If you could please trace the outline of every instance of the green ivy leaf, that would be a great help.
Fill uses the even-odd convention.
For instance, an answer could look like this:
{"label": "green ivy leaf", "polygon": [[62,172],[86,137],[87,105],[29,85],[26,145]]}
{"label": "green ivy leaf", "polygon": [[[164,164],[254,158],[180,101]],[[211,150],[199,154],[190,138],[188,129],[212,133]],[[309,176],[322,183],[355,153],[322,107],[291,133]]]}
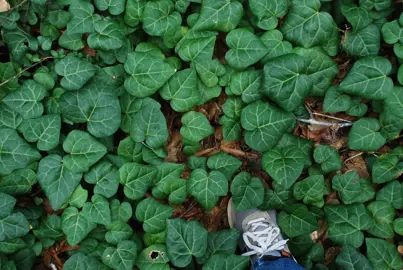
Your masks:
{"label": "green ivy leaf", "polygon": [[108,231],[105,235],[105,240],[109,243],[115,245],[116,245],[122,241],[127,240],[133,235],[133,231],[129,224],[118,221],[115,221],[108,226]]}
{"label": "green ivy leaf", "polygon": [[163,114],[160,109],[161,108],[161,104],[150,98],[146,98],[148,99],[143,100],[140,106],[141,108],[135,115],[131,124],[130,129],[130,134],[132,139],[136,142],[141,143],[145,142],[148,147],[155,148],[162,147],[168,139],[168,130],[166,120]]}
{"label": "green ivy leaf", "polygon": [[70,34],[79,34],[90,33],[94,32],[94,23],[102,18],[97,14],[94,15],[94,8],[92,4],[88,2],[84,1],[77,0],[73,0],[69,8],[69,12],[72,18],[67,25],[67,29]]}
{"label": "green ivy leaf", "polygon": [[401,257],[396,248],[393,244],[381,239],[373,238],[366,238],[367,254],[368,258],[374,269],[402,269],[403,265]]}
{"label": "green ivy leaf", "polygon": [[263,203],[264,195],[264,186],[261,180],[255,177],[251,177],[249,173],[246,172],[242,172],[235,176],[232,182],[231,187],[232,198],[234,203],[235,209],[238,211],[242,211],[251,209],[255,208]]}
{"label": "green ivy leaf", "polygon": [[322,170],[325,174],[339,170],[342,168],[342,161],[338,152],[336,149],[330,146],[326,145],[320,145],[315,148],[314,152],[314,156],[315,162],[321,164],[321,168]]}
{"label": "green ivy leaf", "polygon": [[303,57],[296,54],[288,54],[271,60],[266,63],[264,67],[263,93],[276,103],[282,108],[287,111],[292,111],[302,104],[305,98],[308,94],[312,86],[312,81],[309,77],[303,73],[306,67]]}
{"label": "green ivy leaf", "polygon": [[[124,42],[124,34],[120,28],[118,23],[109,18],[105,18],[107,19],[100,20],[94,23],[94,28],[96,33],[91,33],[88,37],[87,42],[89,46],[94,49],[104,50],[105,51],[118,49],[122,47]],[[110,1],[108,0],[97,0],[100,1]]]}
{"label": "green ivy leaf", "polygon": [[[11,9],[7,11],[9,12],[1,12],[0,15],[0,19],[1,23],[0,26],[5,29],[9,30],[13,30],[17,28],[17,23],[20,19],[20,14],[19,14],[17,9]],[[8,3],[4,4],[7,5],[7,4]]]}
{"label": "green ivy leaf", "polygon": [[59,140],[61,125],[61,119],[59,115],[52,114],[54,115],[45,115],[35,119],[27,119],[19,126],[19,130],[23,133],[24,138],[29,142],[37,142],[37,148],[41,151],[48,151],[54,148],[59,144]]}
{"label": "green ivy leaf", "polygon": [[244,28],[239,28],[231,31],[226,37],[226,42],[230,50],[226,53],[225,58],[228,64],[235,69],[242,70],[249,66],[254,64],[259,61],[262,57],[266,55],[267,49],[264,43],[256,36],[248,30]]}
{"label": "green ivy leaf", "polygon": [[[158,199],[162,199],[169,195],[168,200],[170,204],[174,204],[175,205],[183,203],[187,196],[186,183],[187,182],[183,179],[178,177],[179,178],[168,178],[161,181],[153,188],[152,193],[154,197]],[[160,165],[162,165],[167,163],[163,163]]]}
{"label": "green ivy leaf", "polygon": [[332,39],[334,35],[338,35],[337,32],[332,31],[336,28],[336,25],[329,13],[320,11],[321,4],[319,0],[305,0],[301,1],[293,1],[291,8],[281,28],[282,31],[286,39],[297,44],[307,48],[321,45],[325,45],[328,40]]}
{"label": "green ivy leaf", "polygon": [[125,202],[119,203],[121,202],[117,199],[113,199],[110,203],[111,217],[112,222],[116,221],[125,222],[126,222],[133,216],[132,207],[129,202]]}
{"label": "green ivy leaf", "polygon": [[305,73],[308,75],[312,82],[312,88],[309,92],[309,95],[319,96],[323,96],[327,91],[332,84],[333,80],[339,73],[339,71],[337,63],[325,53],[325,52],[318,48],[304,49],[306,48],[294,48],[293,52],[303,57],[305,62]]}
{"label": "green ivy leaf", "polygon": [[401,184],[397,179],[386,184],[382,189],[377,192],[376,196],[376,200],[379,201],[385,201],[391,204],[395,209],[399,209],[403,208],[403,188]]}
{"label": "green ivy leaf", "polygon": [[109,198],[116,194],[119,184],[119,172],[117,168],[111,163],[106,161],[101,161],[94,166],[90,168],[90,169],[86,174],[85,172],[84,178],[86,182],[95,185],[94,190],[94,194],[98,194],[103,196]]}
{"label": "green ivy leaf", "polygon": [[214,130],[206,116],[199,112],[191,111],[183,115],[181,119],[183,125],[180,131],[181,134],[184,138],[193,142],[198,142],[214,133]]}
{"label": "green ivy leaf", "polygon": [[378,120],[373,118],[362,118],[355,122],[354,122],[347,139],[347,144],[350,149],[364,151],[374,151],[378,149],[385,144],[386,140],[379,131],[380,127]]}
{"label": "green ivy leaf", "polygon": [[[385,155],[378,157],[375,161],[372,168],[372,178],[374,183],[384,183],[390,181],[399,177],[403,172],[403,165],[400,161],[400,157],[396,154],[395,150]],[[396,151],[400,148],[395,148]]]}
{"label": "green ivy leaf", "polygon": [[348,245],[346,245],[342,247],[342,251],[338,254],[335,262],[339,269],[348,270],[371,270],[373,269],[367,258],[359,252],[354,248]]}
{"label": "green ivy leaf", "polygon": [[402,232],[403,224],[403,218],[398,218],[394,220],[393,225],[394,230],[397,234],[402,235],[403,235],[403,230]]}
{"label": "green ivy leaf", "polygon": [[29,144],[22,139],[15,130],[8,128],[0,128],[0,174],[8,174],[12,173],[15,169],[21,169],[26,167],[30,164],[40,159],[41,157],[40,153],[29,145]]}
{"label": "green ivy leaf", "polygon": [[343,174],[338,174],[333,177],[332,182],[332,188],[337,191],[341,192],[341,197],[344,203],[347,204],[351,204],[357,202],[357,200],[362,192],[358,174],[354,171],[350,171]]}
{"label": "green ivy leaf", "polygon": [[367,207],[373,218],[374,222],[374,226],[368,229],[369,233],[377,237],[384,238],[394,238],[393,222],[395,215],[395,210],[390,203],[382,201],[375,201],[370,203]]}
{"label": "green ivy leaf", "polygon": [[37,183],[37,177],[35,172],[30,169],[27,168],[23,169],[16,170],[12,173],[1,178],[0,183],[0,192],[6,193],[10,195],[19,195],[28,193],[32,190],[32,186]]}
{"label": "green ivy leaf", "polygon": [[291,113],[285,112],[273,106],[266,102],[258,101],[249,105],[242,111],[241,120],[242,127],[245,129],[245,141],[248,146],[257,151],[267,151],[277,144],[277,142],[281,139],[282,135],[292,127],[294,123],[294,117]]}
{"label": "green ivy leaf", "polygon": [[352,103],[351,102],[351,97],[348,95],[343,94],[339,91],[337,87],[330,87],[326,92],[323,104],[323,108],[324,112],[334,113],[348,111],[351,107]]}
{"label": "green ivy leaf", "polygon": [[187,183],[187,189],[190,194],[208,211],[212,209],[218,201],[220,197],[227,195],[228,191],[228,181],[225,176],[225,175],[218,171],[212,171],[209,173],[202,169],[196,169],[191,172],[189,179]]}
{"label": "green ivy leaf", "polygon": [[63,150],[69,154],[62,159],[64,163],[68,169],[75,173],[82,172],[87,172],[91,166],[99,160],[106,154],[107,150],[105,146],[101,143],[95,140],[92,136],[87,133],[83,131],[77,130],[72,130],[67,136],[63,144]]}
{"label": "green ivy leaf", "polygon": [[149,52],[132,52],[128,54],[124,67],[126,71],[130,76],[125,81],[124,85],[126,90],[132,95],[139,97],[145,97],[154,94],[159,88],[163,86],[176,71],[170,64],[154,54]]}
{"label": "green ivy leaf", "polygon": [[249,70],[234,74],[231,78],[231,81],[229,85],[226,89],[227,95],[229,91],[233,94],[241,96],[243,102],[247,103],[251,103],[257,100],[261,99],[262,95],[260,92],[260,88],[262,79],[262,70]]}
{"label": "green ivy leaf", "polygon": [[143,28],[146,33],[152,36],[162,36],[171,28],[181,25],[182,19],[181,15],[178,12],[174,11],[174,5],[173,1],[169,0],[157,0],[155,1],[147,2],[144,9],[143,14],[142,20],[143,24]]}
{"label": "green ivy leaf", "polygon": [[112,15],[118,15],[124,12],[125,6],[125,1],[123,0],[95,0],[95,5],[98,10],[104,11],[108,10]]}
{"label": "green ivy leaf", "polygon": [[144,10],[146,4],[146,0],[127,0],[126,5],[124,16],[124,22],[131,27],[135,27],[139,24],[141,19],[142,19]]}
{"label": "green ivy leaf", "polygon": [[13,214],[13,209],[16,203],[17,202],[15,198],[9,195],[4,193],[0,193],[0,205],[2,206],[0,212],[0,242],[6,241],[20,237],[24,236],[29,232],[30,228],[28,221],[24,215],[20,212],[14,212]]}
{"label": "green ivy leaf", "polygon": [[249,6],[252,12],[257,18],[257,26],[262,29],[267,30],[275,29],[278,24],[278,18],[285,16],[288,10],[288,3],[286,0],[264,1],[254,0],[249,1]]}
{"label": "green ivy leaf", "polygon": [[289,188],[297,179],[301,174],[304,167],[305,160],[303,152],[298,148],[294,146],[289,146],[279,149],[275,148],[264,153],[262,160],[263,168],[278,184],[282,185],[286,188]]}
{"label": "green ivy leaf", "polygon": [[97,194],[96,194],[91,197],[91,202],[86,202],[83,208],[83,212],[89,213],[88,214],[87,218],[92,221],[91,222],[103,225],[109,225],[111,222],[111,214],[109,206],[109,204],[106,198],[101,195]]}
{"label": "green ivy leaf", "polygon": [[217,85],[219,80],[218,77],[219,77],[225,74],[225,67],[217,60],[219,59],[216,59],[212,60],[204,60],[198,61],[195,63],[195,67],[198,74],[201,80],[205,86],[209,87],[213,87]]}
{"label": "green ivy leaf", "polygon": [[130,199],[135,200],[142,198],[145,194],[152,182],[157,172],[157,171],[154,167],[143,165],[136,163],[127,163],[121,167],[119,171],[120,173],[120,182],[124,187],[124,193],[126,197]]}
{"label": "green ivy leaf", "polygon": [[[167,255],[167,248],[165,245],[161,244],[155,244],[148,247],[142,251],[141,252],[138,256],[136,262],[136,266],[141,270],[170,270],[170,266],[168,265],[169,259]],[[153,257],[150,256],[150,254],[153,254]]]}
{"label": "green ivy leaf", "polygon": [[207,166],[209,169],[214,170],[220,172],[226,176],[227,180],[230,180],[233,174],[239,169],[242,164],[243,163],[236,158],[223,152],[219,152],[209,157],[207,161]]}
{"label": "green ivy leaf", "polygon": [[367,112],[368,110],[368,106],[365,104],[361,102],[361,98],[356,96],[351,98],[351,104],[350,109],[347,110],[347,114],[351,116],[360,117],[364,116]]}
{"label": "green ivy leaf", "polygon": [[324,193],[324,179],[323,175],[314,175],[306,178],[298,182],[294,185],[293,192],[295,199],[299,200],[303,200],[304,204],[310,204],[315,206],[322,207],[324,203],[323,197]]}
{"label": "green ivy leaf", "polygon": [[224,141],[229,141],[240,140],[241,138],[242,133],[240,121],[238,120],[233,119],[224,115],[220,118],[220,122],[219,122],[223,127],[222,131],[223,135]]}
{"label": "green ivy leaf", "polygon": [[137,206],[136,211],[136,219],[143,223],[143,228],[145,232],[150,233],[157,233],[161,232],[165,230],[166,226],[165,220],[171,217],[174,210],[172,207],[163,204],[158,202],[152,198],[146,198],[140,202]]}
{"label": "green ivy leaf", "polygon": [[226,230],[223,230],[215,232],[208,232],[208,242],[206,252],[204,256],[196,258],[197,262],[200,264],[204,264],[213,256],[217,254],[229,255],[234,254],[236,249],[238,240],[240,235],[239,231],[236,229],[230,229]]}
{"label": "green ivy leaf", "polygon": [[281,149],[290,146],[295,146],[302,150],[303,154],[304,154],[305,166],[309,166],[312,165],[312,157],[314,146],[314,145],[313,141],[307,140],[294,135],[288,133],[284,133],[279,142],[277,143],[276,148]]}
{"label": "green ivy leaf", "polygon": [[25,241],[20,238],[16,238],[14,239],[0,242],[0,252],[2,252],[4,254],[11,254],[16,252],[26,247],[27,245]]}
{"label": "green ivy leaf", "polygon": [[247,268],[247,267],[249,263],[248,257],[235,255],[236,254],[225,255],[227,254],[214,254],[208,261],[204,266],[203,269],[208,270],[241,270]]}
{"label": "green ivy leaf", "polygon": [[385,58],[381,57],[365,57],[355,62],[352,68],[339,86],[340,91],[354,95],[358,95],[363,98],[375,100],[379,100],[384,99],[391,94],[393,87],[393,82],[391,78],[387,77],[392,71],[391,63]]}
{"label": "green ivy leaf", "polygon": [[88,198],[88,192],[86,189],[82,188],[81,184],[79,184],[71,195],[68,201],[69,205],[78,208],[82,208],[86,202]]}
{"label": "green ivy leaf", "polygon": [[281,211],[277,217],[278,223],[283,232],[289,237],[294,237],[310,233],[318,229],[319,227],[315,217],[308,209],[305,205],[300,204],[290,205],[286,210],[287,212]]}
{"label": "green ivy leaf", "polygon": [[261,40],[265,45],[268,51],[266,55],[261,59],[261,63],[265,64],[266,63],[270,60],[283,55],[288,54],[292,52],[292,44],[287,41],[283,41],[283,35],[279,30],[273,29],[275,30],[270,30],[266,32],[261,36],[260,37]]}
{"label": "green ivy leaf", "polygon": [[38,182],[45,193],[50,202],[52,209],[57,210],[61,208],[65,204],[66,204],[76,188],[79,184],[83,173],[77,172],[73,172],[68,169],[66,165],[62,160],[60,156],[53,154],[45,157],[39,162],[37,174]]}
{"label": "green ivy leaf", "polygon": [[90,232],[90,231],[96,227],[96,224],[91,221],[89,216],[87,212],[81,211],[74,207],[70,206],[63,211],[62,218],[62,229],[67,239],[68,244],[73,247],[81,242]]}
{"label": "green ivy leaf", "polygon": [[356,248],[360,247],[364,240],[364,235],[362,230],[367,230],[372,227],[374,223],[368,211],[363,204],[353,204],[351,205],[329,205],[325,206],[324,210],[326,215],[326,219],[329,225],[329,232],[328,237],[334,242],[341,245],[350,245]]}
{"label": "green ivy leaf", "polygon": [[207,248],[208,234],[206,230],[196,221],[189,221],[187,222],[182,219],[169,219],[167,222],[167,244],[170,248],[167,249],[167,253],[173,265],[177,267],[185,267],[189,265],[192,260],[192,256],[195,256],[196,258],[201,257],[205,254]]}
{"label": "green ivy leaf", "polygon": [[392,92],[388,95],[384,101],[385,106],[389,109],[392,114],[400,118],[403,118],[403,105],[401,101],[403,98],[403,87],[400,87],[394,86]]}
{"label": "green ivy leaf", "polygon": [[[13,62],[9,62],[7,63],[0,63],[0,82],[4,82],[10,78],[11,80],[2,86],[2,91],[0,94],[0,100],[4,98],[7,94],[16,90],[21,86],[18,83],[18,79],[12,79],[16,74],[16,72],[12,63]],[[2,111],[1,109],[0,112]]]}
{"label": "green ivy leaf", "polygon": [[102,262],[108,266],[114,269],[121,270],[129,270],[133,269],[137,255],[137,247],[135,243],[131,241],[126,240],[119,243],[116,248],[114,247],[109,247],[105,249],[102,255]]}
{"label": "green ivy leaf", "polygon": [[96,82],[86,85],[83,89],[76,91],[70,91],[64,94],[63,95],[60,100],[60,106],[62,114],[65,119],[74,123],[87,123],[87,128],[90,133],[96,137],[104,137],[109,136],[115,133],[119,127],[121,122],[121,110],[117,96],[109,89],[102,88]]}
{"label": "green ivy leaf", "polygon": [[178,112],[184,112],[189,110],[197,104],[198,104],[200,98],[199,93],[197,87],[197,74],[195,69],[190,69],[190,68],[178,72],[173,75],[165,85],[161,88],[159,92],[163,99],[170,101],[171,108]]}
{"label": "green ivy leaf", "polygon": [[50,9],[47,14],[46,17],[46,21],[50,23],[52,25],[58,28],[58,29],[62,29],[66,27],[68,23],[71,18],[71,14],[68,12],[64,10],[60,9]]}
{"label": "green ivy leaf", "polygon": [[356,32],[354,31],[348,31],[346,32],[344,41],[342,45],[343,50],[345,50],[347,54],[355,57],[376,56],[380,48],[380,33],[378,29],[375,25],[371,24],[366,27]]}
{"label": "green ivy leaf", "polygon": [[244,109],[245,105],[241,99],[240,97],[228,97],[224,104],[222,105],[222,109],[225,115],[231,118],[235,119],[239,119],[241,116],[242,110]]}
{"label": "green ivy leaf", "polygon": [[177,45],[175,49],[182,60],[187,62],[192,61],[198,62],[204,59],[211,59],[213,55],[214,47],[216,41],[216,37],[217,33],[208,31],[209,32],[200,32],[188,31],[187,33]]}
{"label": "green ivy leaf", "polygon": [[58,61],[55,66],[55,70],[57,74],[63,77],[60,83],[62,87],[66,90],[78,90],[83,87],[84,84],[94,75],[96,71],[95,67],[90,63],[86,61],[73,56],[69,55]]}
{"label": "green ivy leaf", "polygon": [[226,0],[207,0],[202,2],[202,4],[199,16],[193,27],[194,30],[212,30],[224,32],[228,32],[236,28],[240,22],[243,15],[243,9],[242,4],[236,1]]}
{"label": "green ivy leaf", "polygon": [[398,20],[392,20],[394,21],[384,23],[382,26],[381,30],[384,41],[389,44],[394,44],[400,41],[403,37],[403,29],[400,24]]}
{"label": "green ivy leaf", "polygon": [[341,6],[341,11],[344,16],[345,16],[352,26],[354,31],[356,32],[364,28],[369,25],[372,21],[372,19],[369,10],[365,8],[360,6],[358,7],[354,4],[344,4],[342,5]]}
{"label": "green ivy leaf", "polygon": [[26,80],[22,85],[17,91],[12,92],[3,98],[2,102],[18,113],[24,119],[30,119],[40,117],[43,113],[44,109],[42,104],[40,101],[44,98],[46,94],[46,90],[44,86],[40,84],[33,80]]}

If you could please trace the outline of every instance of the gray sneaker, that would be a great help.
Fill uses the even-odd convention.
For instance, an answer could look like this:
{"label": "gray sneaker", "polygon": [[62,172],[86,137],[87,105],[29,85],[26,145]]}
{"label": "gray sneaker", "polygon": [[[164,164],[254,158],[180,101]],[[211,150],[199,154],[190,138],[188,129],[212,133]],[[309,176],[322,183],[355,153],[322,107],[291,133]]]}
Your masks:
{"label": "gray sneaker", "polygon": [[233,204],[232,199],[229,200],[227,211],[229,224],[231,228],[238,228],[242,233],[242,237],[239,242],[239,245],[242,251],[246,252],[241,255],[246,256],[252,256],[252,260],[267,255],[277,257],[292,257],[287,245],[287,240],[282,237],[280,229],[276,222],[276,213],[274,210],[266,211],[261,211],[256,209],[252,209],[247,211],[237,212]]}

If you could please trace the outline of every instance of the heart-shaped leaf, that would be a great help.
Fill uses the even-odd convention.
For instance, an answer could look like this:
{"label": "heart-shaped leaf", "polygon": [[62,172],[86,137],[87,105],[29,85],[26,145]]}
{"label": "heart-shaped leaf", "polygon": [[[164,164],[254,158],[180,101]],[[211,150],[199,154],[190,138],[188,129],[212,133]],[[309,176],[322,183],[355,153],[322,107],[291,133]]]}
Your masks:
{"label": "heart-shaped leaf", "polygon": [[245,130],[245,141],[248,146],[257,151],[266,151],[272,148],[281,139],[282,135],[292,127],[294,122],[294,116],[290,113],[285,112],[273,106],[266,102],[258,101],[245,107],[242,112],[241,117],[241,122],[242,126]]}
{"label": "heart-shaped leaf", "polygon": [[243,70],[249,66],[254,64],[259,61],[262,57],[266,55],[268,51],[264,43],[256,36],[248,30],[244,28],[239,28],[234,30],[233,30],[227,35],[226,40],[228,47],[229,45],[230,50],[226,53],[225,58],[228,64],[232,67],[239,70]]}
{"label": "heart-shaped leaf", "polygon": [[297,179],[301,174],[304,167],[305,160],[303,152],[298,148],[294,146],[289,146],[281,149],[276,148],[272,150],[265,152],[262,159],[263,168],[278,184],[282,185],[286,188],[289,188]]}
{"label": "heart-shaped leaf", "polygon": [[218,171],[212,171],[209,173],[202,169],[196,169],[191,172],[189,179],[187,183],[187,189],[190,194],[208,211],[212,209],[221,196],[227,195],[228,191],[228,181],[224,174]]}
{"label": "heart-shaped leaf", "polygon": [[378,150],[381,146],[385,144],[386,140],[379,131],[380,127],[378,120],[373,118],[362,118],[354,123],[351,129],[347,139],[347,143],[348,147],[354,150],[369,151],[373,151]]}

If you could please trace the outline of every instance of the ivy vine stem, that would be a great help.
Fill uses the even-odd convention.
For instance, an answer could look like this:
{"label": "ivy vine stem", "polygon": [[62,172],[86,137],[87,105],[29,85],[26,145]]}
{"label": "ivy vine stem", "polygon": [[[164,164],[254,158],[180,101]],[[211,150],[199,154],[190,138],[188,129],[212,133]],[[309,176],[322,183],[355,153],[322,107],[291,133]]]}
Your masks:
{"label": "ivy vine stem", "polygon": [[21,74],[38,65],[45,61],[50,59],[54,59],[56,57],[50,56],[42,58],[39,62],[37,62],[30,66],[25,68],[21,71],[12,77],[0,83],[0,87],[1,87],[6,84],[10,81],[15,79],[21,75]]}
{"label": "ivy vine stem", "polygon": [[0,22],[0,25],[2,25],[2,24],[8,17],[12,12],[14,9],[18,8],[24,4],[24,3],[28,1],[26,0],[22,0],[22,1],[13,7],[8,10],[8,12],[3,18]]}

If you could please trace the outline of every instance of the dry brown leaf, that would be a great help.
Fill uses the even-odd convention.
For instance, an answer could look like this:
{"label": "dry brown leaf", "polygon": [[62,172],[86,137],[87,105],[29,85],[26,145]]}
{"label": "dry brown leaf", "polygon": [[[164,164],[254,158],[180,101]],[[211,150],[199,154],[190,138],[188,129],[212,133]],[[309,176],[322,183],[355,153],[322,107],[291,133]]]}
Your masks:
{"label": "dry brown leaf", "polygon": [[346,166],[348,170],[353,170],[357,172],[361,178],[368,178],[369,174],[367,166],[364,158],[362,154],[362,153],[355,151],[350,151],[348,154],[348,158],[346,159],[345,166]]}
{"label": "dry brown leaf", "polygon": [[4,12],[9,10],[10,8],[10,3],[9,5],[8,1],[4,0],[0,0],[0,12]]}

